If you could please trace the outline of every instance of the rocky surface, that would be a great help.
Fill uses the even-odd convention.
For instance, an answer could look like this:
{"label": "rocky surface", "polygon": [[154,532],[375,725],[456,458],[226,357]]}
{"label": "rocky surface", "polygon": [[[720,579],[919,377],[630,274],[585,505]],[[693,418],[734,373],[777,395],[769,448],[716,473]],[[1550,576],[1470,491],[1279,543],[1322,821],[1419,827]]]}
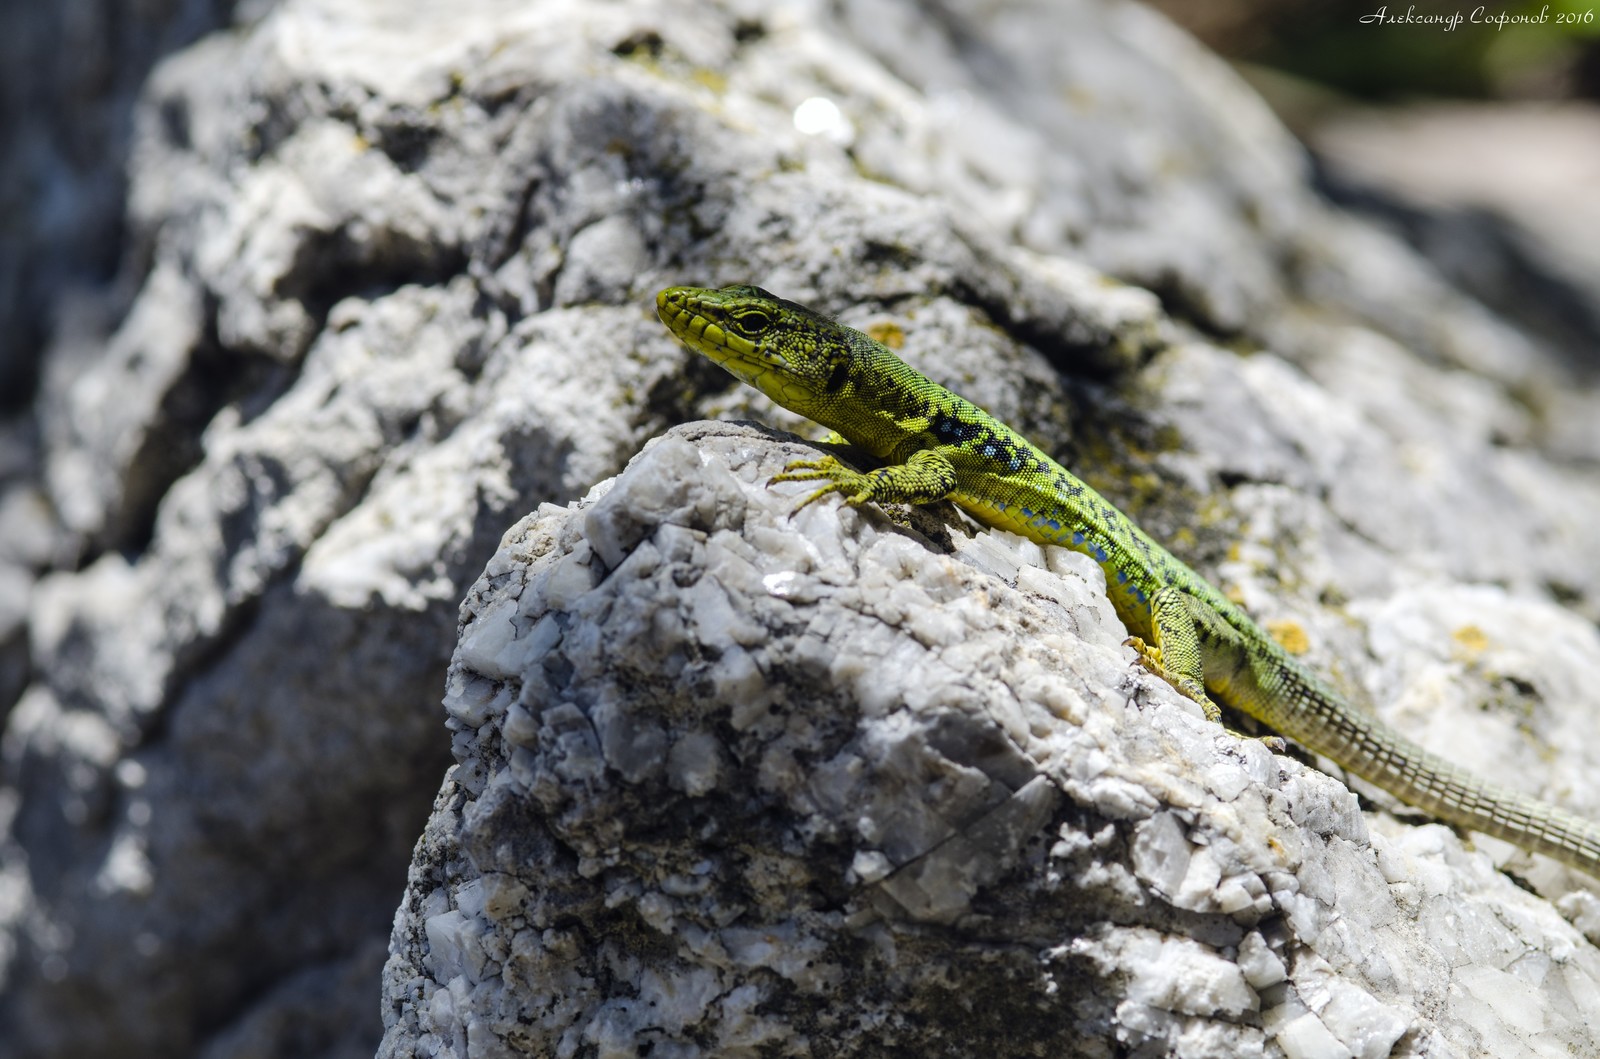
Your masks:
{"label": "rocky surface", "polygon": [[[824,502],[789,517],[805,486],[767,487],[772,474],[815,451],[748,426],[694,424],[652,441],[622,475],[567,509],[548,504],[510,530],[467,600],[445,701],[458,755],[415,856],[384,977],[389,1029],[379,1056],[540,1055],[967,1054],[983,1040],[1004,1040],[1006,1055],[1334,1056],[1579,1054],[1593,1047],[1591,1000],[1600,989],[1600,953],[1570,924],[1440,825],[1370,824],[1339,781],[1203,721],[1197,708],[1135,668],[1097,567],[1084,557],[987,532],[972,539],[937,526],[942,546],[881,514]],[[1579,686],[1600,670],[1600,638],[1587,626],[1535,650],[1548,678]],[[1496,600],[1452,599],[1403,619],[1437,637],[1468,608],[1505,608]],[[1577,725],[1597,695],[1580,691],[1560,712]],[[1372,621],[1374,651],[1397,637],[1384,620]]]}
{"label": "rocky surface", "polygon": [[[124,252],[138,252],[124,242],[122,223],[133,115],[143,84],[157,60],[228,22],[235,0],[177,0],[129,6],[69,0],[48,4],[8,3],[0,6],[0,218],[7,236],[0,244],[0,413],[9,413],[27,403],[51,326],[86,315],[103,316],[126,306],[126,292],[109,283]],[[244,14],[262,4],[246,2]]]}
{"label": "rocky surface", "polygon": [[233,0],[183,0],[131,6],[70,0],[60,3],[0,3],[0,228],[6,235],[0,242],[0,720],[31,678],[27,630],[30,588],[41,570],[75,564],[77,545],[64,537],[41,482],[42,447],[37,416],[29,409],[49,347],[84,338],[83,356],[97,357],[107,324],[127,308],[142,268],[135,265],[118,277],[119,261],[140,261],[143,250],[124,228],[128,159],[138,96],[156,61],[229,21]]}
{"label": "rocky surface", "polygon": [[[1358,812],[1335,781],[1195,724],[1158,689],[1134,685],[1092,598],[979,544],[979,572],[865,515],[778,521],[748,476],[777,457],[754,438],[687,474],[683,437],[658,449],[661,496],[741,497],[746,510],[684,516],[757,570],[764,547],[836,572],[807,591],[880,616],[830,654],[777,620],[800,602],[747,579],[737,597],[635,571],[662,620],[706,606],[706,627],[627,632],[683,652],[624,683],[561,669],[530,681],[528,642],[509,634],[495,683],[535,689],[518,706],[452,682],[455,771],[439,707],[461,599],[520,515],[581,497],[669,426],[715,414],[800,425],[691,357],[651,318],[650,296],[667,283],[754,281],[881,333],[915,363],[1039,439],[1307,651],[1311,661],[1447,754],[1596,814],[1592,619],[1600,609],[1600,443],[1590,381],[1438,277],[1403,245],[1318,203],[1294,144],[1217,61],[1147,11],[1123,4],[837,4],[495,2],[396,11],[391,3],[288,0],[163,62],[145,87],[130,172],[126,314],[59,314],[31,420],[0,438],[9,484],[0,502],[1,662],[18,694],[0,740],[0,1056],[370,1054],[387,1019],[386,1052],[571,1039],[580,1055],[625,1052],[654,1000],[674,1013],[653,1038],[663,1056],[771,1034],[833,1048],[826,989],[863,983],[851,967],[909,968],[867,990],[841,1039],[867,1049],[873,1025],[917,1041],[893,1005],[920,1003],[953,1048],[1005,1026],[992,1012],[1037,1001],[1027,1033],[1091,1026],[1093,1041],[1140,1040],[1314,1055],[1380,1049],[1350,1026],[1393,1027],[1402,1047],[1518,1055],[1582,1041],[1560,997],[1593,974],[1589,944],[1439,828]],[[471,600],[559,614],[665,528],[643,485],[606,523],[545,508],[551,555],[594,553],[551,583],[524,548]],[[1592,935],[1594,900],[1570,874],[1483,841],[1478,844]],[[895,697],[937,645],[976,693],[947,703]],[[589,708],[629,740],[636,711],[668,699],[682,706],[622,750],[586,739]],[[846,747],[865,763],[813,806],[797,784]],[[749,764],[774,742],[780,693],[810,759]],[[794,656],[772,680],[726,645],[736,630]],[[375,967],[420,833],[381,1004]],[[592,614],[543,646],[552,663],[610,625]],[[575,991],[536,1011],[550,984],[517,975],[569,972]],[[723,561],[689,533],[674,571]],[[719,678],[691,703],[667,672]],[[1246,840],[1264,829],[1284,847],[1268,861]],[[1506,1015],[1496,997],[1551,996]],[[837,798],[873,807],[858,830]],[[1470,897],[1486,925],[1449,919]],[[662,815],[698,797],[718,813]],[[1348,887],[1372,921],[1342,914]]]}

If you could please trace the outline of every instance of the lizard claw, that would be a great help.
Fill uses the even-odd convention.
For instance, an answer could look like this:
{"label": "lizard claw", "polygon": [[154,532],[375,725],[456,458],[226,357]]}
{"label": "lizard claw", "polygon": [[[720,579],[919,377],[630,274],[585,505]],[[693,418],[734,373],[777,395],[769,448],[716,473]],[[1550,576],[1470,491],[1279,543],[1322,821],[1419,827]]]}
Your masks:
{"label": "lizard claw", "polygon": [[870,484],[870,477],[845,466],[832,456],[825,456],[819,459],[790,461],[780,473],[769,479],[768,486],[781,482],[827,480],[828,484],[810,494],[789,513],[791,518],[801,510],[830,493],[838,492],[845,493],[845,503],[858,505],[871,499],[870,489],[865,487]]}
{"label": "lizard claw", "polygon": [[843,469],[831,456],[816,460],[794,460],[787,464],[783,470],[769,480],[769,485],[779,482],[815,480],[825,478],[833,478],[836,471]]}
{"label": "lizard claw", "polygon": [[1124,642],[1124,646],[1132,647],[1136,654],[1136,662],[1146,670],[1166,683],[1179,693],[1200,706],[1207,720],[1220,724],[1221,710],[1208,695],[1203,685],[1198,679],[1169,671],[1163,664],[1160,647],[1146,644],[1139,636],[1129,636]]}
{"label": "lizard claw", "polygon": [[1131,635],[1123,641],[1123,646],[1131,647],[1136,652],[1136,662],[1152,674],[1165,680],[1169,678],[1161,663],[1160,648],[1148,646],[1140,637]]}

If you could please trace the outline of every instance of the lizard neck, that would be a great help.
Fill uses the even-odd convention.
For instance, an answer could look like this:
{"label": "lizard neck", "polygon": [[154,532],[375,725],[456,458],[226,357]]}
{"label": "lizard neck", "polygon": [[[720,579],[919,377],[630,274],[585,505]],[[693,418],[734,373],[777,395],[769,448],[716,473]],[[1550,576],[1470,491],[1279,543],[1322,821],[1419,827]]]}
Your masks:
{"label": "lizard neck", "polygon": [[982,416],[975,407],[906,364],[890,350],[866,336],[855,333],[847,369],[839,374],[838,384],[805,414],[831,429],[851,443],[882,459],[893,459],[929,445],[946,443],[931,427],[958,406]]}

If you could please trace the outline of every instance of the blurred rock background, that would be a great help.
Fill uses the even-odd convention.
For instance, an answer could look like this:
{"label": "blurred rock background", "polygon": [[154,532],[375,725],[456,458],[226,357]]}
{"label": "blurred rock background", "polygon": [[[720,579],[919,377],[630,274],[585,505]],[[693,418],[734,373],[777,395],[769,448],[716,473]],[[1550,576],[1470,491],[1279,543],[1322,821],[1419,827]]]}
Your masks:
{"label": "blurred rock background", "polygon": [[[1320,186],[1331,198],[1394,229],[1463,289],[1579,360],[1590,361],[1600,340],[1594,233],[1600,230],[1600,205],[1581,191],[1600,177],[1600,12],[1580,1],[1498,5],[1384,4],[1330,0],[1302,4],[1257,0],[1188,3],[1159,1],[1152,5],[1230,59],[1309,148]],[[1381,12],[1391,18],[1461,19],[1454,29],[1441,22],[1383,25],[1372,18]]]}

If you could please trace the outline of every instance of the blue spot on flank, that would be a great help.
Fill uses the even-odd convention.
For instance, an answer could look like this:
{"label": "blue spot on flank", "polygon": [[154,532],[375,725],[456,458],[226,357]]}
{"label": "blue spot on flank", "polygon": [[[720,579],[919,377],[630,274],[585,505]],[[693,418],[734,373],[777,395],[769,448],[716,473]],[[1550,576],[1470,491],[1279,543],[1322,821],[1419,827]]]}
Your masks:
{"label": "blue spot on flank", "polygon": [[1103,548],[1096,546],[1093,553],[1095,559],[1099,562],[1104,562],[1108,559],[1108,554]]}
{"label": "blue spot on flank", "polygon": [[1148,598],[1145,592],[1139,586],[1134,586],[1131,590],[1136,599],[1140,604],[1144,604],[1148,602]]}
{"label": "blue spot on flank", "polygon": [[1126,583],[1128,579],[1128,575],[1125,571],[1119,570],[1117,573],[1117,578],[1119,583]]}
{"label": "blue spot on flank", "polygon": [[1082,545],[1085,540],[1085,534],[1081,531],[1074,531],[1072,539],[1073,544]]}

